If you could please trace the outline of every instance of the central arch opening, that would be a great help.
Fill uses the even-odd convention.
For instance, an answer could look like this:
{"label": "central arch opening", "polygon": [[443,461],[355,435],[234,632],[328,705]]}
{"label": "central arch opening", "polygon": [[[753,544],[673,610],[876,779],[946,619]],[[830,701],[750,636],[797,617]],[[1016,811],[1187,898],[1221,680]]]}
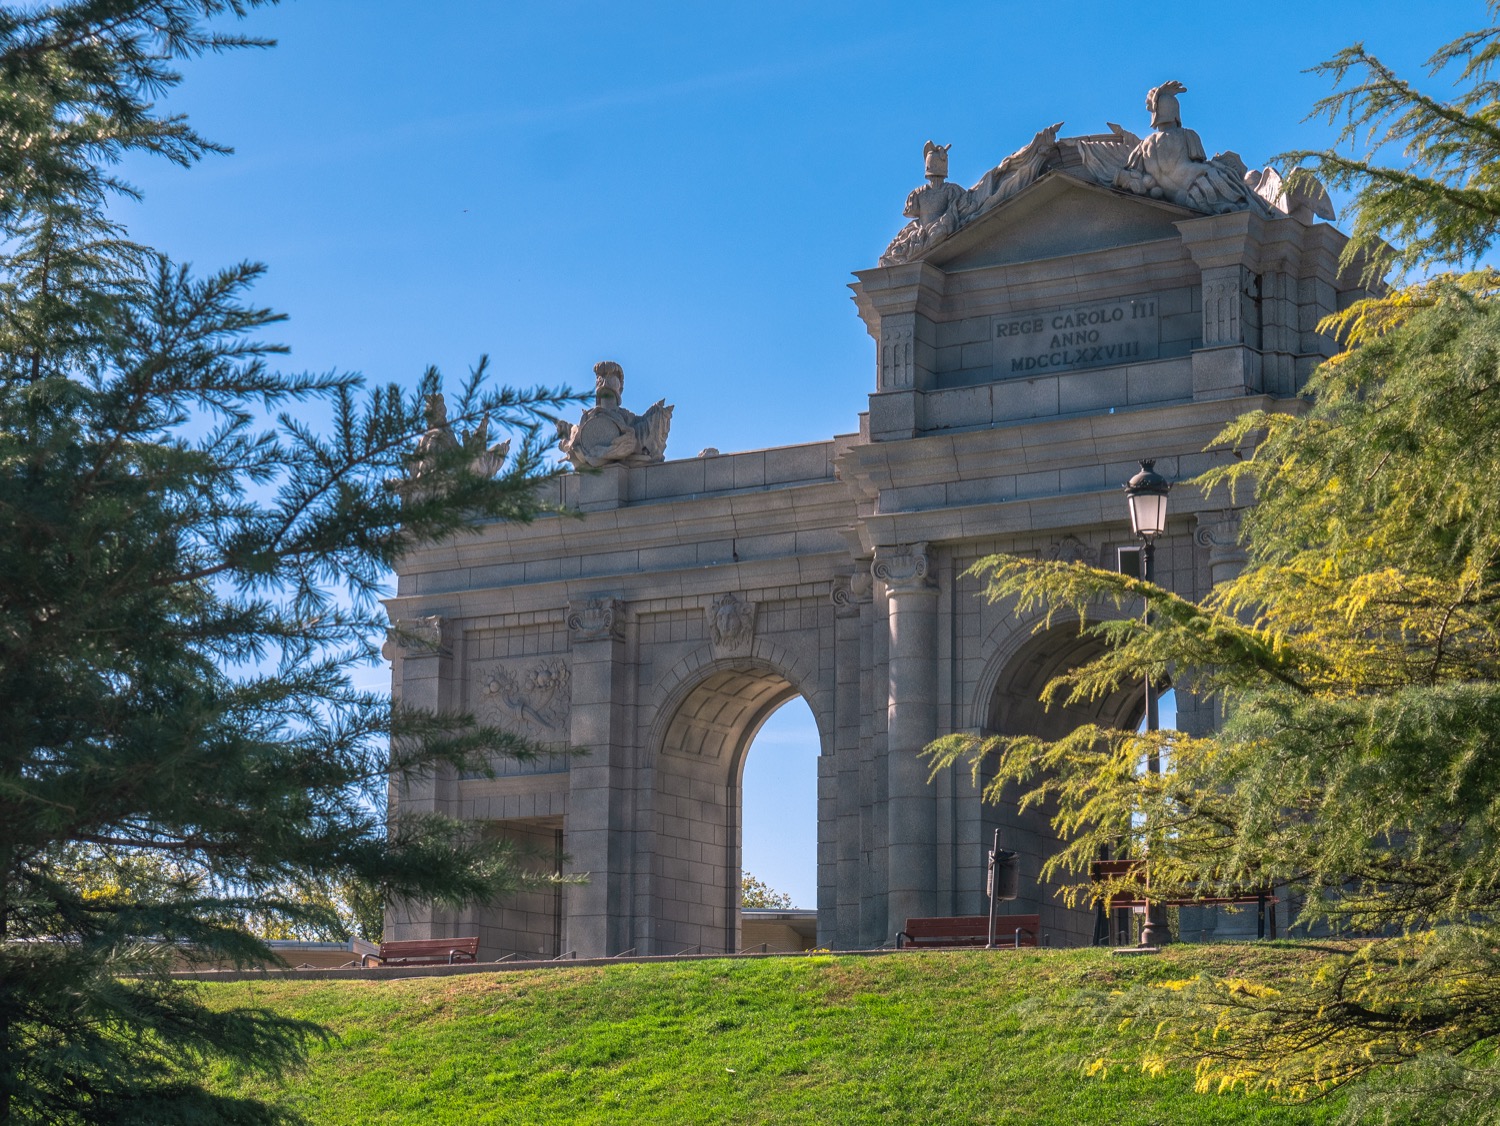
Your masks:
{"label": "central arch opening", "polygon": [[[696,948],[709,953],[741,949],[741,884],[745,812],[744,769],[753,743],[774,713],[793,700],[800,703],[789,711],[790,727],[811,731],[812,845],[806,861],[816,871],[816,759],[821,740],[810,706],[786,676],[762,662],[744,659],[713,666],[679,701],[660,740],[655,772],[654,833],[651,916],[654,952],[670,954]],[[773,798],[751,773],[756,795],[750,807],[761,827]],[[766,733],[774,739],[788,725],[774,722]],[[795,721],[799,711],[806,721]]]}
{"label": "central arch opening", "polygon": [[[1055,741],[1087,723],[1133,730],[1145,721],[1145,686],[1126,685],[1101,698],[1070,703],[1058,698],[1048,708],[1040,699],[1048,682],[1104,653],[1103,641],[1079,631],[1077,623],[1059,625],[1031,636],[1002,664],[989,697],[985,725],[987,732],[1009,735],[1031,735]],[[998,829],[1000,846],[1020,853],[1020,897],[1003,910],[1041,915],[1041,928],[1057,942],[1069,945],[1089,945],[1094,939],[1095,913],[1091,907],[1066,908],[1055,883],[1041,879],[1042,864],[1062,846],[1050,822],[1056,810],[1048,803],[1020,811],[1014,792],[997,805],[986,805],[981,818],[982,838],[987,846]],[[994,776],[986,771],[985,783]]]}

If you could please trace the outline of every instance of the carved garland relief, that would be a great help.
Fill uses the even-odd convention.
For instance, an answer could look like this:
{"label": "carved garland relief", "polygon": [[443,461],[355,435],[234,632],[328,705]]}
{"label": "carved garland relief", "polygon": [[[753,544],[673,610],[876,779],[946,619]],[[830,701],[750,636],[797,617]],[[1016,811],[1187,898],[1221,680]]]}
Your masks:
{"label": "carved garland relief", "polygon": [[483,665],[477,670],[475,680],[479,688],[478,701],[481,718],[512,731],[518,725],[536,738],[566,738],[568,713],[571,697],[571,669],[564,657],[550,657],[522,662],[507,662]]}

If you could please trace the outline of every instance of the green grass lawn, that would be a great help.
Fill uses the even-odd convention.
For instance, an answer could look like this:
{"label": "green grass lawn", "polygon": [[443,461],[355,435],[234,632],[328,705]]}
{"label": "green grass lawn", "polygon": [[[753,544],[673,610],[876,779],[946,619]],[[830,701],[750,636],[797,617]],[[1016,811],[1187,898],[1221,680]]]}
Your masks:
{"label": "green grass lawn", "polygon": [[1099,950],[927,952],[864,958],[833,955],[576,968],[383,981],[260,981],[204,986],[216,1006],[261,1005],[327,1025],[335,1037],[314,1050],[307,1067],[274,1089],[224,1071],[213,1078],[223,1087],[274,1098],[320,1124],[782,1123],[837,1124],[1087,1123],[1130,1124],[1333,1122],[1339,1101],[1289,1106],[1258,1097],[1195,1095],[1188,1074],[1149,1078],[1137,1068],[1114,1068],[1104,1078],[1085,1075],[1086,1064],[1138,1032],[1099,1026],[1069,1011],[1068,1000],[1141,982],[1190,976],[1200,970],[1275,977],[1311,956],[1293,944],[1263,944],[1174,948],[1159,958],[1114,958]]}

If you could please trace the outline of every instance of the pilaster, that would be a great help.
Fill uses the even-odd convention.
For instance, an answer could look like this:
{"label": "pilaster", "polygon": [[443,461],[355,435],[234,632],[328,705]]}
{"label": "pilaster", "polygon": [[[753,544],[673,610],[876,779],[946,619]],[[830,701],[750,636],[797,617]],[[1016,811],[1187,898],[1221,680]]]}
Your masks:
{"label": "pilaster", "polygon": [[[834,758],[836,793],[836,853],[830,887],[819,873],[819,944],[847,948],[859,946],[861,809],[860,780],[862,741],[862,686],[864,675],[861,639],[862,621],[868,621],[873,608],[872,581],[867,560],[864,568],[835,581],[831,594],[835,609],[834,649],[835,671],[834,719]],[[827,924],[831,920],[831,934],[822,933]]]}
{"label": "pilaster", "polygon": [[[450,624],[441,615],[395,619],[382,652],[393,664],[393,701],[403,706],[427,712],[439,712],[450,704],[448,687],[452,679],[452,647],[449,635]],[[450,813],[455,781],[451,768],[441,766],[434,771],[406,777],[392,774],[387,816],[392,822],[402,817]],[[396,940],[442,935],[452,921],[451,913],[439,910],[429,903],[392,902],[386,916],[385,937]]]}
{"label": "pilaster", "polygon": [[567,622],[572,659],[572,702],[569,734],[572,745],[588,752],[575,758],[570,768],[570,791],[565,845],[575,872],[587,874],[588,883],[568,888],[564,947],[582,957],[611,956],[628,947],[628,842],[625,830],[628,799],[623,758],[627,747],[620,696],[625,664],[623,606],[617,599],[600,596],[570,604]]}

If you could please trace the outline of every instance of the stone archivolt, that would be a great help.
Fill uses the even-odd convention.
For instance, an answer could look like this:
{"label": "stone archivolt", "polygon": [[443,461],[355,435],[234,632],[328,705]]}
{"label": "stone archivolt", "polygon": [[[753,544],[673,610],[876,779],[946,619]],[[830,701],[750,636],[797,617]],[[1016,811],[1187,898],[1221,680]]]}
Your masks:
{"label": "stone archivolt", "polygon": [[1144,139],[1110,121],[1110,134],[1057,138],[1060,122],[1038,132],[1026,146],[1009,156],[966,191],[947,181],[949,146],[925,142],[924,159],[927,183],[909,193],[903,213],[912,219],[881,255],[879,265],[888,266],[914,261],[1045,174],[1058,169],[1126,194],[1156,199],[1209,215],[1247,209],[1267,218],[1289,215],[1307,223],[1335,218],[1327,192],[1315,179],[1303,173],[1290,186],[1276,169],[1249,170],[1238,155],[1230,150],[1209,158],[1196,131],[1182,126],[1177,96],[1187,89],[1174,79],[1150,90],[1146,99],[1154,131]]}

